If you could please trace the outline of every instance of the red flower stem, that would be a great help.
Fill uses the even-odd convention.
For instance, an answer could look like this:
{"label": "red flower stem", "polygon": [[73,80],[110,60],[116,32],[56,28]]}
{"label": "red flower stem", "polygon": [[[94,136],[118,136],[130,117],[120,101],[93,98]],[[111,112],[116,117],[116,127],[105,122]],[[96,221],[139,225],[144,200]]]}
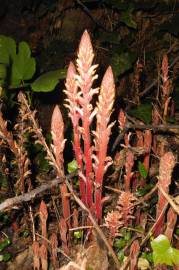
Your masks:
{"label": "red flower stem", "polygon": [[102,149],[104,150],[99,153],[99,163],[98,170],[96,175],[95,184],[95,196],[96,212],[96,216],[99,222],[100,224],[102,220],[102,187],[103,183],[104,169],[104,163],[107,151],[107,147],[104,147],[107,145],[104,145],[104,146]]}
{"label": "red flower stem", "polygon": [[[73,124],[74,134],[74,148],[75,154],[79,169],[83,172],[83,168],[82,155],[81,151],[79,135],[78,130],[78,126],[74,126]],[[80,177],[79,176],[80,191],[82,202],[86,204],[86,195],[85,184],[84,180]]]}
{"label": "red flower stem", "polygon": [[92,194],[92,184],[91,180],[92,172],[92,167],[91,150],[90,132],[89,124],[90,126],[89,115],[88,111],[84,108],[83,124],[84,134],[84,154],[86,169],[86,198],[87,204],[89,208],[91,207],[93,203]]}

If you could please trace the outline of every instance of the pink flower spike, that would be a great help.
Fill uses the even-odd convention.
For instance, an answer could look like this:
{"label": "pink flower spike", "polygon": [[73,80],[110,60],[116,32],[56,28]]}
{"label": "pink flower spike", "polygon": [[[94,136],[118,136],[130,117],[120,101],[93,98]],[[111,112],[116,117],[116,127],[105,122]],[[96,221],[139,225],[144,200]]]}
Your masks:
{"label": "pink flower spike", "polygon": [[88,30],[85,30],[81,38],[81,40],[79,46],[78,58],[81,59],[80,64],[81,62],[80,68],[82,68],[84,72],[87,72],[88,70],[91,66],[94,56],[93,49],[90,37],[87,31]]}
{"label": "pink flower spike", "polygon": [[98,98],[97,109],[97,115],[96,113],[97,120],[96,131],[92,134],[96,135],[94,140],[95,146],[94,150],[96,153],[96,159],[93,158],[95,162],[95,196],[96,214],[98,221],[101,222],[102,216],[102,186],[104,174],[106,170],[110,163],[108,161],[106,164],[107,153],[107,148],[110,134],[113,123],[109,124],[110,117],[114,101],[115,91],[114,79],[112,69],[110,66],[106,71],[101,84],[100,93]]}

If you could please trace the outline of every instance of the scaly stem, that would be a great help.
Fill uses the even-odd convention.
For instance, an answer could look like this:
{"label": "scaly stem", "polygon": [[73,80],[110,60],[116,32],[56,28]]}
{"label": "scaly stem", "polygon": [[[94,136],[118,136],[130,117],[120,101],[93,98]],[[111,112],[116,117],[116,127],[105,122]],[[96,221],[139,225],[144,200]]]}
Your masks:
{"label": "scaly stem", "polygon": [[91,150],[91,143],[90,136],[89,119],[89,115],[88,111],[84,112],[83,122],[84,136],[84,153],[86,169],[86,202],[89,207],[91,207],[93,202],[92,195],[92,185],[91,181],[92,173],[92,167]]}

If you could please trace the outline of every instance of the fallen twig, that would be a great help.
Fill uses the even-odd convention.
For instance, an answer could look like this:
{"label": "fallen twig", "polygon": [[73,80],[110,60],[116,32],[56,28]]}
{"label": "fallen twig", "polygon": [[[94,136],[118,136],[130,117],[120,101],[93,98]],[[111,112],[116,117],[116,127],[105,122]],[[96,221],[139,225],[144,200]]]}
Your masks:
{"label": "fallen twig", "polygon": [[128,123],[126,126],[126,127],[117,137],[112,147],[112,153],[116,148],[117,146],[124,137],[124,136],[129,129],[138,129],[142,130],[149,129],[154,131],[154,132],[158,131],[169,132],[167,131],[172,132],[176,134],[179,134],[179,125],[165,124],[164,126],[163,124],[159,125],[154,125],[136,124],[132,124]]}
{"label": "fallen twig", "polygon": [[[30,201],[35,198],[40,194],[43,192],[56,186],[63,182],[63,179],[61,179],[57,178],[45,184],[43,184],[35,189],[34,189],[31,191],[18,196],[6,199],[5,201],[0,204],[0,212],[2,211],[9,210],[18,205],[24,202],[26,202]],[[74,172],[65,177],[68,179],[69,179],[76,175],[77,173],[78,172]]]}

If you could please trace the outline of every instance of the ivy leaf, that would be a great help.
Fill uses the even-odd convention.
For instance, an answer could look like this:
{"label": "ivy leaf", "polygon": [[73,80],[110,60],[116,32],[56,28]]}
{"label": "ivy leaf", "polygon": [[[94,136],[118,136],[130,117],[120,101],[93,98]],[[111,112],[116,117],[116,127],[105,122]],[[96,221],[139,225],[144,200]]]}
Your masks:
{"label": "ivy leaf", "polygon": [[177,15],[174,15],[171,19],[166,22],[165,22],[161,25],[160,26],[160,30],[163,31],[168,32],[175,36],[178,36],[179,34],[179,30],[178,26],[179,22],[179,14],[175,14]]}
{"label": "ivy leaf", "polygon": [[54,90],[60,79],[64,79],[66,76],[66,70],[64,69],[58,69],[60,70],[51,71],[46,73],[42,75],[34,81],[31,85],[33,91],[36,92],[50,92]]}
{"label": "ivy leaf", "polygon": [[67,168],[68,173],[71,173],[77,170],[78,169],[78,165],[76,160],[75,159],[73,160],[72,161],[68,163]]}
{"label": "ivy leaf", "polygon": [[105,43],[118,44],[116,45],[120,44],[121,38],[120,34],[116,33],[117,32],[110,33],[104,32],[100,32],[98,38],[101,43]]}
{"label": "ivy leaf", "polygon": [[36,66],[36,62],[34,58],[32,57],[31,56],[31,51],[29,45],[25,42],[20,42],[18,48],[18,52],[13,58],[12,68],[11,81],[11,86],[14,87],[18,87],[22,81],[29,80],[32,78],[35,72]]}
{"label": "ivy leaf", "polygon": [[9,37],[3,36],[5,35],[0,35],[0,63],[2,64],[9,65],[10,63],[10,59],[12,59],[16,53],[16,44],[14,40],[15,39],[13,39]]}
{"label": "ivy leaf", "polygon": [[7,74],[7,69],[5,64],[0,64],[0,85],[4,84]]}
{"label": "ivy leaf", "polygon": [[165,264],[169,266],[178,265],[179,265],[179,250],[175,249],[176,248],[171,247],[170,243],[167,237],[166,236],[161,234],[151,242],[152,250],[153,248],[153,256],[154,264],[155,266],[159,264]]}
{"label": "ivy leaf", "polygon": [[148,173],[143,163],[139,161],[138,164],[138,168],[141,176],[145,179],[147,178]]}
{"label": "ivy leaf", "polygon": [[120,0],[104,0],[105,3],[112,6],[112,7],[117,9],[120,10],[126,10],[124,9],[128,8],[128,3],[126,1]]}
{"label": "ivy leaf", "polygon": [[111,58],[111,65],[113,69],[115,76],[116,77],[117,77],[127,71],[131,69],[135,60],[135,55],[132,53],[126,52],[124,52],[120,54],[114,53]]}
{"label": "ivy leaf", "polygon": [[125,24],[130,28],[136,29],[137,28],[137,24],[136,23],[133,19],[132,15],[133,7],[129,7],[127,10],[123,11],[120,17],[120,21],[124,23]]}
{"label": "ivy leaf", "polygon": [[130,114],[130,115],[134,116],[139,119],[143,121],[144,123],[149,124],[151,121],[152,109],[152,105],[149,103],[146,103],[139,105],[137,108],[133,109],[129,112]]}

